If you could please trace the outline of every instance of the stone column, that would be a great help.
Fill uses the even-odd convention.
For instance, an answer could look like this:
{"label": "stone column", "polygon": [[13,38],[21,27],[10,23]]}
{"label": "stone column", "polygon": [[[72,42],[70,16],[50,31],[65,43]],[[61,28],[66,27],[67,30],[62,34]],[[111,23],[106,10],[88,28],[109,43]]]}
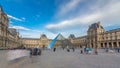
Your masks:
{"label": "stone column", "polygon": [[89,43],[88,46],[89,47],[91,48],[91,43]]}
{"label": "stone column", "polygon": [[114,48],[113,42],[111,42],[112,48]]}
{"label": "stone column", "polygon": [[117,48],[119,48],[119,42],[118,41],[116,42]]}
{"label": "stone column", "polygon": [[97,42],[97,48],[101,48],[101,43],[99,42]]}
{"label": "stone column", "polygon": [[118,41],[119,49],[120,47],[120,42]]}
{"label": "stone column", "polygon": [[107,48],[110,48],[109,45],[108,41],[107,43],[106,41]]}

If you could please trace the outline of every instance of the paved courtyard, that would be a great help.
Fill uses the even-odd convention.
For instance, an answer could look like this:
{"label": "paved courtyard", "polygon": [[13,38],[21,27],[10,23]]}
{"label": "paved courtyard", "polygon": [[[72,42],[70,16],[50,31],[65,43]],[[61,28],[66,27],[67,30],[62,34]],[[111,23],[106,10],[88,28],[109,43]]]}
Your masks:
{"label": "paved courtyard", "polygon": [[72,51],[68,52],[66,50],[58,49],[57,48],[56,52],[54,52],[51,50],[44,50],[42,51],[42,55],[40,56],[34,56],[31,58],[28,56],[16,61],[16,60],[10,64],[6,59],[5,54],[8,51],[0,51],[0,68],[14,68],[14,66],[19,66],[16,68],[120,68],[120,53],[107,53],[100,51],[101,52],[97,55],[91,54],[88,55],[84,54],[80,54],[80,50],[79,49],[75,50],[75,52]]}

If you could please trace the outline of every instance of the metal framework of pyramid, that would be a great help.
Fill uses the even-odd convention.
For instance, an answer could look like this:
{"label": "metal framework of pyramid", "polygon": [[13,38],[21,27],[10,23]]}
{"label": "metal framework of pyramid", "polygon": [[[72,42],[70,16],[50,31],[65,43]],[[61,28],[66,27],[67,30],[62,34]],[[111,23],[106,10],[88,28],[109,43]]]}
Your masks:
{"label": "metal framework of pyramid", "polygon": [[58,34],[50,43],[47,48],[50,49],[54,46],[57,40],[58,40],[70,43],[71,42],[67,42],[69,41],[61,35],[63,34]]}
{"label": "metal framework of pyramid", "polygon": [[65,40],[65,38],[60,34],[58,34],[57,40]]}

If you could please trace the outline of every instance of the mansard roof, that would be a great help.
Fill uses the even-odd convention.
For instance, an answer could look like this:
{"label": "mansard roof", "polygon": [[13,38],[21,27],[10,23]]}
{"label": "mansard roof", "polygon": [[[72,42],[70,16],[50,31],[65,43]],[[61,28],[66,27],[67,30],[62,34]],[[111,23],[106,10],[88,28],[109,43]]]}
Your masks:
{"label": "mansard roof", "polygon": [[91,24],[88,30],[92,29],[95,30],[98,28],[99,28],[99,24],[100,26],[100,28],[103,29],[105,29],[100,25],[100,22],[96,23]]}
{"label": "mansard roof", "polygon": [[42,34],[40,38],[46,38],[48,37],[44,34]]}
{"label": "mansard roof", "polygon": [[70,34],[69,39],[71,38],[74,39],[75,37],[75,35],[74,34]]}
{"label": "mansard roof", "polygon": [[17,35],[17,30],[13,28],[8,28],[9,32],[13,35]]}
{"label": "mansard roof", "polygon": [[76,39],[87,38],[87,35],[83,36],[81,36],[74,39]]}

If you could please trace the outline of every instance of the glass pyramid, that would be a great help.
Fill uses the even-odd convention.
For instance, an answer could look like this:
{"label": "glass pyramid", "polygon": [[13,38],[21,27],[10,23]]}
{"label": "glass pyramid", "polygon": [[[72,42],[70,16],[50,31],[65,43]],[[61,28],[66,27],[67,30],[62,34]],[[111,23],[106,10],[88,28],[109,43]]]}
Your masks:
{"label": "glass pyramid", "polygon": [[65,40],[65,38],[60,34],[58,34],[50,43],[47,48],[50,49],[52,48],[57,40]]}

